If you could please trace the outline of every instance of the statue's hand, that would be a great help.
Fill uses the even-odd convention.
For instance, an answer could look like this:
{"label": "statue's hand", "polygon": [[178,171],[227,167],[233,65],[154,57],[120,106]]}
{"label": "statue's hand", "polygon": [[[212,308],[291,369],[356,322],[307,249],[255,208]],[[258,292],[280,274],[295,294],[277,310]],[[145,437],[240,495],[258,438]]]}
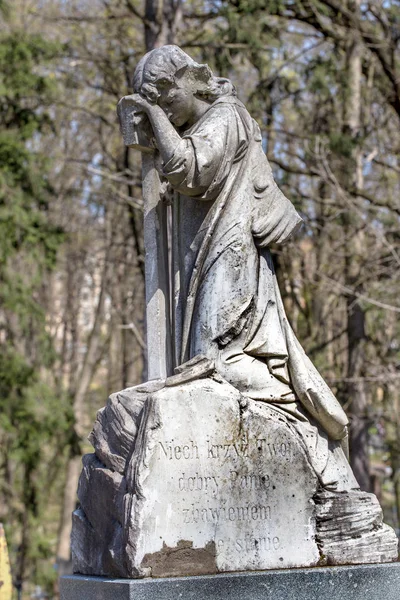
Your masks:
{"label": "statue's hand", "polygon": [[129,95],[124,97],[124,102],[133,106],[137,109],[137,112],[143,112],[148,113],[154,105],[141,95],[136,93],[136,94]]}

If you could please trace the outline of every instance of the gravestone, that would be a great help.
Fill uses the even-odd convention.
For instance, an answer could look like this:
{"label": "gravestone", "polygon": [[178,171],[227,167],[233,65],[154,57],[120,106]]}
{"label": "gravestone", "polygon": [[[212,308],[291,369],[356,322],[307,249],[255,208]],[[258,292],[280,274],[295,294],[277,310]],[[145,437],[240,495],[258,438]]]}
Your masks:
{"label": "gravestone", "polygon": [[382,512],[374,496],[354,490],[346,493],[322,491],[306,445],[288,418],[268,405],[244,398],[237,390],[214,373],[206,377],[174,385],[168,380],[125,390],[112,396],[106,408],[100,412],[91,437],[96,453],[86,456],[78,494],[82,506],[75,512],[72,544],[75,567],[80,573],[129,577],[195,575],[221,572],[396,560],[397,546],[391,529],[382,524]]}
{"label": "gravestone", "polygon": [[[273,568],[318,564],[320,557],[316,540],[316,512],[314,503],[310,500],[317,492],[317,478],[310,468],[305,452],[287,424],[272,414],[266,406],[242,407],[240,394],[226,382],[209,378],[174,387],[165,387],[146,400],[143,430],[138,453],[130,457],[130,465],[123,467],[125,473],[132,471],[136,493],[129,511],[132,520],[121,524],[126,533],[125,572],[121,570],[121,555],[114,571],[110,571],[105,563],[81,570],[93,574],[109,574],[135,576],[192,575],[224,571]],[[95,483],[99,471],[104,472],[104,465],[93,457],[85,462],[85,487],[80,489],[82,508],[76,519],[85,522],[83,511],[90,517],[93,506],[85,507],[89,488],[95,498],[104,491],[103,482]],[[127,490],[129,475],[122,474],[115,489]],[[98,535],[109,529],[109,523],[103,521],[98,524]],[[75,563],[79,562],[79,556],[75,553]],[[94,549],[86,555],[97,554]]]}
{"label": "gravestone", "polygon": [[[134,78],[134,94],[122,99],[118,108],[126,144],[143,152],[143,190],[145,207],[146,287],[149,382],[112,394],[104,408],[99,411],[90,439],[95,452],[84,457],[78,492],[80,505],[73,515],[72,549],[75,572],[87,576],[152,578],[213,575],[230,572],[391,562],[398,558],[398,540],[393,530],[383,523],[381,507],[374,495],[360,491],[347,459],[347,418],[336,398],[305,354],[286,317],[269,249],[270,243],[284,244],[297,230],[302,220],[276,185],[261,145],[261,134],[228,80],[215,77],[207,66],[198,64],[176,46],[165,46],[148,53],[138,64]],[[63,600],[72,600],[78,588],[90,599],[90,588],[69,578],[63,589]],[[154,583],[153,592],[167,598],[171,588]],[[194,578],[188,589],[191,598],[200,590]],[[322,585],[317,568],[310,579]],[[104,581],[103,596],[112,593]],[[308,591],[298,598],[314,598]],[[375,585],[371,599],[378,598]]]}

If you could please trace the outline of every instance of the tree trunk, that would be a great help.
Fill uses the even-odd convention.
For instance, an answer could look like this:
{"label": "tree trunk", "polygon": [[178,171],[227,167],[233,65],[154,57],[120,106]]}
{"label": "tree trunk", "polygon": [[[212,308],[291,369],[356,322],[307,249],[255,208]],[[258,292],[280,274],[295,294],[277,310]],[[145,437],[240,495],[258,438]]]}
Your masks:
{"label": "tree trunk", "polygon": [[57,562],[59,577],[72,572],[70,549],[70,540],[72,524],[71,514],[75,508],[76,502],[76,494],[77,486],[81,469],[81,454],[76,455],[75,452],[71,452],[67,465],[63,496],[62,501],[61,514],[58,537],[57,556],[56,560]]}
{"label": "tree trunk", "polygon": [[181,0],[146,0],[145,7],[145,42],[146,50],[148,51],[166,44],[174,44],[176,39],[177,33],[181,20],[181,8],[182,4]]}
{"label": "tree trunk", "polygon": [[[345,388],[346,399],[350,401],[350,430],[349,434],[350,450],[350,463],[362,490],[371,491],[368,449],[367,397],[363,378],[364,374],[366,337],[365,330],[365,313],[356,294],[362,293],[362,285],[359,281],[365,244],[362,221],[356,210],[358,199],[354,200],[355,210],[349,203],[345,209],[345,285],[357,293],[347,296],[347,333],[348,345],[347,380]],[[347,100],[344,106],[344,121],[343,134],[349,137],[354,146],[351,157],[345,158],[344,181],[346,189],[354,187],[361,190],[363,186],[362,161],[362,153],[357,141],[360,132],[361,120],[362,51],[362,45],[356,32],[349,44],[347,54]],[[359,10],[360,0],[355,0],[354,9]]]}

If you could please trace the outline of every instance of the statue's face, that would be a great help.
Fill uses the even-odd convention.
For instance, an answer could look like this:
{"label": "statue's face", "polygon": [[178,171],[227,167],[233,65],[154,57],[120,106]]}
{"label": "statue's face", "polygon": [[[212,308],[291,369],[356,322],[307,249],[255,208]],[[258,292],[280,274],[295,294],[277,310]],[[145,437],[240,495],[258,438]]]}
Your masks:
{"label": "statue's face", "polygon": [[159,106],[163,109],[171,123],[177,127],[183,127],[185,124],[192,125],[195,117],[195,104],[196,100],[190,86],[186,85],[184,81],[174,84],[170,84],[160,87],[157,86],[160,94],[158,101]]}
{"label": "statue's face", "polygon": [[196,95],[198,84],[191,69],[184,65],[179,69],[169,61],[162,55],[157,54],[150,58],[145,66],[142,85],[146,85],[150,87],[156,88],[159,96],[157,100],[158,105],[163,109],[171,123],[177,127],[190,126],[194,124],[198,118],[199,108],[199,101]]}

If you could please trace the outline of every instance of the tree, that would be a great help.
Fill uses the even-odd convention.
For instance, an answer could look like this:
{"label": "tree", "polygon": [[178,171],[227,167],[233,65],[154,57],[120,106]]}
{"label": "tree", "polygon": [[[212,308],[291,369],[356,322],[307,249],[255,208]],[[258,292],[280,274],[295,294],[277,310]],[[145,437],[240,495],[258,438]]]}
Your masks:
{"label": "tree", "polygon": [[[0,238],[0,320],[1,324],[0,351],[0,496],[12,550],[14,583],[21,590],[29,573],[35,570],[40,560],[49,556],[51,551],[42,519],[46,506],[46,490],[51,484],[51,474],[57,467],[70,417],[68,407],[57,397],[42,374],[54,361],[55,355],[45,325],[45,315],[41,301],[42,287],[54,267],[58,248],[63,239],[62,231],[52,219],[51,202],[52,190],[49,182],[47,159],[37,148],[41,136],[52,127],[48,107],[55,93],[54,82],[44,74],[44,66],[59,52],[59,47],[39,36],[11,29],[0,35]],[[35,68],[39,62],[43,70]]]}

